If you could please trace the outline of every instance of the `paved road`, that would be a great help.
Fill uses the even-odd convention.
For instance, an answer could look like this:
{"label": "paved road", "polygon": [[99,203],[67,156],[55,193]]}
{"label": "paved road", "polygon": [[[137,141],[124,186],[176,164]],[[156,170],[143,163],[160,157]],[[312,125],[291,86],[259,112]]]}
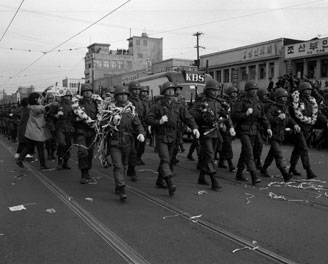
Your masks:
{"label": "paved road", "polygon": [[[186,153],[179,153],[180,162],[175,168],[174,180],[178,189],[174,197],[170,197],[165,190],[154,188],[158,158],[152,148],[148,148],[145,157],[146,165],[138,167],[139,181],[134,183],[128,181],[127,201],[122,203],[114,193],[112,168],[105,169],[101,167],[98,160],[94,161],[93,175],[100,179],[97,185],[79,185],[79,173],[76,162],[76,149],[73,149],[72,170],[66,171],[55,170],[44,172],[38,170],[38,162],[27,163],[28,169],[21,169],[16,166],[13,155],[17,146],[0,137],[0,185],[1,191],[0,208],[0,263],[208,263],[328,263],[328,255],[326,248],[328,237],[326,223],[328,208],[328,196],[326,171],[328,167],[327,152],[311,150],[311,159],[314,171],[320,176],[318,181],[303,181],[304,177],[293,178],[293,182],[288,185],[282,183],[277,170],[273,164],[269,171],[275,176],[270,179],[265,178],[259,186],[255,187],[234,181],[234,173],[218,168],[218,179],[223,187],[218,193],[196,183],[198,173],[193,162],[186,159]],[[234,140],[235,163],[241,146],[239,140]],[[8,207],[23,204],[26,210],[11,212]],[[284,146],[284,153],[287,159],[292,149],[288,146]],[[46,209],[54,209],[55,213],[49,213]],[[193,222],[192,216],[201,216]],[[55,167],[55,162],[48,162],[50,166]],[[198,191],[207,191],[199,196]],[[268,149],[267,145],[264,150],[264,156]],[[300,165],[298,169],[305,174]],[[247,247],[238,251],[232,251]]]}

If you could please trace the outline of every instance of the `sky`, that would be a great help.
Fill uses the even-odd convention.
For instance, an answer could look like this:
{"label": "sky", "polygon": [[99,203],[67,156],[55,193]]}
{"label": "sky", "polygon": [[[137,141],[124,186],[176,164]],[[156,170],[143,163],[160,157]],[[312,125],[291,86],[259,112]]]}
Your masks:
{"label": "sky", "polygon": [[284,37],[302,40],[307,40],[317,37],[323,38],[328,37],[328,0],[315,1],[305,0],[180,0],[68,0],[0,0],[0,91],[4,91],[8,94],[16,92],[19,86],[35,86],[37,91],[42,91],[47,87],[66,78],[84,78],[84,58],[88,46],[94,43],[107,43],[111,45],[110,49],[128,49],[127,39],[132,36],[140,36],[144,31],[149,37],[163,38],[163,59],[176,58],[197,59],[195,32],[201,32],[199,42],[201,55],[217,52]]}

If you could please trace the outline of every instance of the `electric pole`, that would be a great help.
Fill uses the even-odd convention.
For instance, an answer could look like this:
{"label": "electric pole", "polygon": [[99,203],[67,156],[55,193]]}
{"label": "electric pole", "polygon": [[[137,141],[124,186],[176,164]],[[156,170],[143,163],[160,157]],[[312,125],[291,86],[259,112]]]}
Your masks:
{"label": "electric pole", "polygon": [[203,35],[203,33],[201,32],[197,32],[192,35],[195,36],[196,36],[197,42],[196,46],[195,47],[197,50],[197,59],[194,64],[198,67],[197,68],[198,70],[200,65],[199,52],[199,48],[201,48],[205,49],[205,47],[201,46],[199,46],[199,36]]}

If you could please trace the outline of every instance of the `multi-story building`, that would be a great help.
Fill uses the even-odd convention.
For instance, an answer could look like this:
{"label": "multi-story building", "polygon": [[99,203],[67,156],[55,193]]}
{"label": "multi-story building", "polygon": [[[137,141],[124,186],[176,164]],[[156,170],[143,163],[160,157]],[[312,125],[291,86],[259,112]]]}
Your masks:
{"label": "multi-story building", "polygon": [[[110,50],[110,44],[94,43],[88,47],[88,51],[85,57],[85,81],[94,84],[95,80],[110,76],[117,75],[133,71],[144,70],[150,69],[152,64],[156,63],[163,60],[163,38],[150,38],[145,32],[140,36],[133,36],[128,39],[128,49],[124,49]],[[98,89],[94,85],[93,89]]]}
{"label": "multi-story building", "polygon": [[70,91],[74,94],[75,94],[79,93],[79,89],[81,85],[81,84],[85,83],[85,80],[80,78],[64,78],[66,79],[62,80],[62,87],[69,90]]}
{"label": "multi-story building", "polygon": [[287,73],[287,65],[284,54],[284,46],[293,45],[304,41],[284,38],[280,38],[272,40],[224,51],[204,55],[200,57],[200,68],[207,71],[219,82],[223,84],[225,88],[232,85],[242,90],[247,80],[253,80],[257,82],[260,87],[267,87],[269,82],[270,77],[277,82],[277,78]]}

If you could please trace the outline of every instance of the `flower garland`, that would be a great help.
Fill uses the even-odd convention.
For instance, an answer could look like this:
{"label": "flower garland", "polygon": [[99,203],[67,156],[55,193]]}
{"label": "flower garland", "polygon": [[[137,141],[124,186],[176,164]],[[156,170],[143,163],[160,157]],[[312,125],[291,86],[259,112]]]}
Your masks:
{"label": "flower garland", "polygon": [[293,100],[292,105],[294,110],[295,116],[298,119],[303,123],[310,125],[314,125],[316,123],[318,115],[318,105],[315,98],[311,96],[309,96],[309,100],[312,106],[312,113],[311,117],[305,116],[303,116],[302,111],[303,110],[305,109],[305,106],[303,102],[300,102],[299,98],[300,94],[297,90],[292,93],[292,96]]}

